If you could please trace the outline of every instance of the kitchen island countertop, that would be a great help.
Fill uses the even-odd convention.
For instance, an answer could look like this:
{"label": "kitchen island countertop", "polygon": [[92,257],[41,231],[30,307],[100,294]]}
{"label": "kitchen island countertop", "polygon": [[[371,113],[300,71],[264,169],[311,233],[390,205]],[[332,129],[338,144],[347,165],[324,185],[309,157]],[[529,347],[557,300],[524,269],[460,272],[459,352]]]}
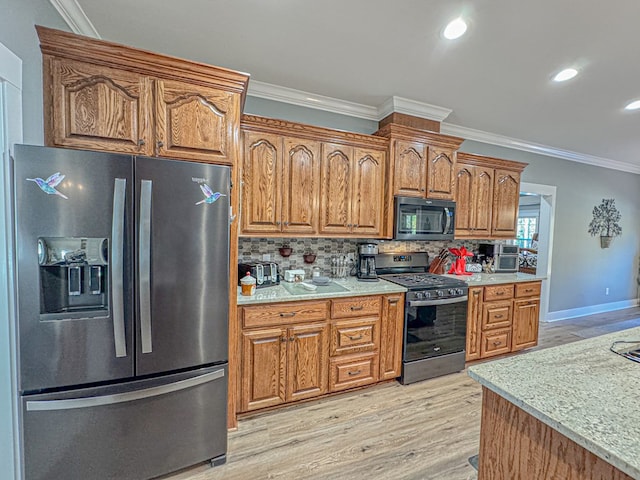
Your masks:
{"label": "kitchen island countertop", "polygon": [[640,327],[638,327],[564,345],[532,352],[469,367],[468,374],[484,386],[615,467],[634,478],[640,479],[640,410],[638,406],[638,389],[640,385],[640,364],[611,352],[610,347],[614,341],[640,341]]}
{"label": "kitchen island countertop", "polygon": [[[251,296],[243,296],[240,292],[240,287],[238,287],[237,305],[250,305],[266,303],[272,303],[334,298],[339,297],[345,297],[388,294],[399,293],[405,293],[407,289],[396,284],[382,280],[375,282],[363,282],[359,281],[354,277],[348,277],[344,279],[335,280],[334,283],[344,288],[344,291],[323,293],[321,286],[315,291],[308,291],[304,290],[300,286],[300,294],[291,294],[283,284],[257,289],[255,295]],[[308,283],[312,283],[309,279]]]}

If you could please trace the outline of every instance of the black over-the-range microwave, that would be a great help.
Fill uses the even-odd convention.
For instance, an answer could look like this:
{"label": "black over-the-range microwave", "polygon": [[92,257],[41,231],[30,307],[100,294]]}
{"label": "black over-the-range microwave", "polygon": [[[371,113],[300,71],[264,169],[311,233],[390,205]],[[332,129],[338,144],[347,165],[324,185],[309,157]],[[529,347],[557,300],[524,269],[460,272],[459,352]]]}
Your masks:
{"label": "black over-the-range microwave", "polygon": [[452,240],[454,236],[455,214],[455,202],[446,200],[432,200],[422,198],[395,196],[394,239],[399,240]]}

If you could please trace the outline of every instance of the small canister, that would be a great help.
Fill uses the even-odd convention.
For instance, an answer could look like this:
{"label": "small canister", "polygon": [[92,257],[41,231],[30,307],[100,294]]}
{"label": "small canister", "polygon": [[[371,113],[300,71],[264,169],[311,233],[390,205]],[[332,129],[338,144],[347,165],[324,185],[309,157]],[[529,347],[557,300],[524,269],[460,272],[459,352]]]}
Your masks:
{"label": "small canister", "polygon": [[246,276],[242,278],[240,282],[241,284],[241,294],[245,296],[250,296],[255,294],[256,286],[256,279],[251,276],[249,272],[247,272]]}

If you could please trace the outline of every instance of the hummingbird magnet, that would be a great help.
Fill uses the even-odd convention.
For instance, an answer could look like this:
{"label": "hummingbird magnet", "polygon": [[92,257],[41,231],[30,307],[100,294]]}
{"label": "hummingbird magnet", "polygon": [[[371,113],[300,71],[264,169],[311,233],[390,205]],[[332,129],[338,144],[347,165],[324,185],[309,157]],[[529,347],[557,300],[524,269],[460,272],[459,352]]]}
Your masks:
{"label": "hummingbird magnet", "polygon": [[61,175],[59,171],[49,176],[45,181],[41,178],[27,178],[26,180],[35,182],[39,187],[42,191],[50,195],[57,195],[65,199],[69,198],[54,188],[59,185],[65,177],[65,175]]}
{"label": "hummingbird magnet", "polygon": [[200,187],[206,198],[196,203],[198,205],[203,203],[212,204],[220,198],[226,196],[226,195],[219,192],[214,193],[210,187],[206,184],[200,184]]}

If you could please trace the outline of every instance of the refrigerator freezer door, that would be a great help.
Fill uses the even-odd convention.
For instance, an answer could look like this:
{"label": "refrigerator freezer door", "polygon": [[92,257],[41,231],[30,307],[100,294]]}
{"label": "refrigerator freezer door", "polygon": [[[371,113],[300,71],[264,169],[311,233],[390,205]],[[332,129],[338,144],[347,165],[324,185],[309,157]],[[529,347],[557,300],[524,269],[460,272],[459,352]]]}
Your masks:
{"label": "refrigerator freezer door", "polygon": [[19,357],[19,388],[22,392],[100,382],[129,377],[134,374],[133,345],[133,287],[131,281],[132,250],[126,247],[132,237],[132,228],[125,223],[132,218],[133,178],[132,157],[106,153],[17,145],[13,162],[15,226],[17,262]]}
{"label": "refrigerator freezer door", "polygon": [[136,364],[136,375],[143,375],[226,362],[228,357],[229,250],[229,167],[154,158],[137,157],[135,161],[137,275],[139,282],[135,296],[139,315]]}
{"label": "refrigerator freezer door", "polygon": [[153,478],[211,459],[224,462],[227,444],[226,423],[227,381],[227,366],[223,365],[194,371],[106,387],[81,389],[61,393],[26,396],[22,397],[24,464],[25,478],[32,480],[49,480],[54,479],[77,480],[103,479],[136,480]]}

